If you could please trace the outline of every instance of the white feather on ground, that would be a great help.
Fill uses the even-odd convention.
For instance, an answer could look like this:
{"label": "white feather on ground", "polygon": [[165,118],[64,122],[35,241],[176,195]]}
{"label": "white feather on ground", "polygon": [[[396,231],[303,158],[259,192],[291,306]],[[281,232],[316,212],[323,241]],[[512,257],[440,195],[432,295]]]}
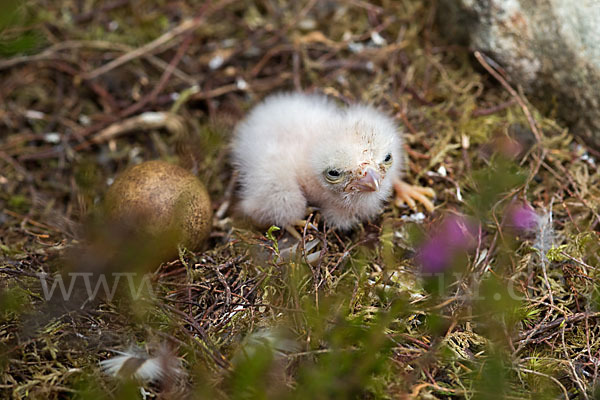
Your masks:
{"label": "white feather on ground", "polygon": [[169,377],[178,376],[181,372],[178,359],[167,351],[161,350],[156,357],[151,357],[140,350],[131,349],[127,351],[114,351],[119,355],[99,362],[104,372],[112,376],[129,379],[134,379],[146,382],[157,382]]}
{"label": "white feather on ground", "polygon": [[400,134],[391,118],[372,107],[364,105],[355,105],[345,108],[338,107],[333,101],[324,96],[298,93],[285,93],[270,96],[254,108],[237,127],[232,145],[233,163],[239,174],[241,186],[241,211],[260,225],[290,226],[304,217],[307,205],[317,206],[329,225],[341,229],[348,229],[360,222],[374,217],[380,212],[393,190],[394,182],[400,179],[403,162],[402,142]]}

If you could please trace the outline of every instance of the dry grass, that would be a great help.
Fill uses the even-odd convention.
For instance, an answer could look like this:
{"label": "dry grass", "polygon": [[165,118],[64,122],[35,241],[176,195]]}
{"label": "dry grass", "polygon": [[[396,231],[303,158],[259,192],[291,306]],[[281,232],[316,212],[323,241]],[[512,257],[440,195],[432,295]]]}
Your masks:
{"label": "dry grass", "polygon": [[[25,2],[0,39],[9,44],[24,36],[35,38],[30,47],[0,46],[5,58],[0,61],[0,271],[0,398],[132,398],[140,393],[134,384],[119,383],[101,373],[97,362],[108,357],[110,349],[124,349],[133,344],[155,351],[165,342],[180,356],[187,375],[161,385],[146,385],[146,390],[165,398],[480,398],[595,398],[600,354],[598,300],[600,174],[594,158],[599,153],[584,146],[555,120],[541,116],[522,94],[500,84],[466,48],[450,45],[436,29],[434,3],[410,0],[388,1],[217,1],[200,5],[190,1],[62,1],[60,5],[42,0]],[[388,207],[379,219],[347,234],[324,230],[317,214],[310,217],[321,230],[305,229],[303,242],[317,241],[318,262],[308,265],[303,251],[290,258],[279,254],[288,244],[285,234],[255,230],[234,217],[235,196],[226,147],[233,127],[249,107],[274,90],[321,91],[344,102],[367,101],[391,113],[405,129],[409,155],[408,180],[433,187],[438,194],[436,213],[414,223],[409,210]],[[37,273],[56,273],[110,262],[97,250],[82,250],[78,244],[86,238],[85,218],[100,200],[111,179],[128,165],[157,157],[176,162],[197,173],[209,189],[216,214],[213,231],[204,251],[193,253],[182,250],[179,258],[151,269],[153,293],[134,303],[122,292],[112,300],[45,302]],[[438,280],[422,275],[414,255],[447,214],[469,215],[476,224],[475,246]],[[529,201],[541,217],[536,229],[524,232],[512,229],[507,208],[516,199]],[[154,266],[146,246],[125,242],[128,251],[119,262]],[[146,125],[139,116],[147,111],[164,113],[165,121]],[[271,337],[272,346],[255,346],[257,333]]]}

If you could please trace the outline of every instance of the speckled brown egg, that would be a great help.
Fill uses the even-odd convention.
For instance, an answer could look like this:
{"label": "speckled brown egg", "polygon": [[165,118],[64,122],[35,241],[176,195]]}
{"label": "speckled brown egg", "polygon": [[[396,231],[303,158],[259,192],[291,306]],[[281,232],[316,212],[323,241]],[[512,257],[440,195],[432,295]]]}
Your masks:
{"label": "speckled brown egg", "polygon": [[105,195],[105,209],[109,218],[115,221],[125,222],[129,225],[134,227],[137,232],[154,237],[164,237],[170,234],[176,236],[176,240],[190,250],[197,250],[210,233],[212,218],[212,212],[210,199],[204,186],[195,175],[180,167],[163,161],[156,160],[146,162],[129,168],[117,177]]}

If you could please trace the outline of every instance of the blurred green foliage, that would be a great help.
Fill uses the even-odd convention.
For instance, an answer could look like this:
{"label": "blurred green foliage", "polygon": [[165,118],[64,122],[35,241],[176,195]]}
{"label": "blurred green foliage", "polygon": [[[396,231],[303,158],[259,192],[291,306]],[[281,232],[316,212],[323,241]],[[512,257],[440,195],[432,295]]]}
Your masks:
{"label": "blurred green foliage", "polygon": [[27,2],[18,0],[3,0],[0,6],[0,57],[10,57],[19,54],[31,52],[41,44],[42,40],[41,34],[36,30],[31,27],[34,22],[33,17],[27,12],[26,7]]}
{"label": "blurred green foliage", "polygon": [[7,204],[10,209],[19,213],[26,212],[30,206],[30,200],[26,197],[24,195],[16,194],[9,198]]}
{"label": "blurred green foliage", "polygon": [[31,302],[30,295],[28,291],[18,286],[14,286],[0,291],[0,321],[5,321],[17,317],[30,306]]}
{"label": "blurred green foliage", "polygon": [[[388,333],[396,320],[406,312],[406,304],[400,301],[392,303],[372,315],[367,313],[355,314],[348,306],[347,292],[339,295],[321,298],[318,307],[313,298],[304,299],[302,317],[296,319],[296,328],[300,336],[309,338],[302,346],[304,351],[291,352],[287,349],[288,359],[278,351],[276,341],[266,341],[261,345],[247,346],[240,351],[244,354],[235,365],[226,386],[232,399],[331,399],[384,398],[389,380],[399,378],[393,374],[394,358],[392,349],[394,344]],[[292,368],[296,377],[294,384],[289,386],[284,385],[285,369],[289,358],[297,360],[287,367]]]}
{"label": "blurred green foliage", "polygon": [[488,166],[484,167],[473,172],[472,179],[474,186],[474,192],[468,197],[467,203],[477,218],[485,222],[490,216],[490,212],[496,204],[508,192],[516,188],[525,182],[527,175],[518,165],[514,160],[499,154],[495,154],[491,159]]}

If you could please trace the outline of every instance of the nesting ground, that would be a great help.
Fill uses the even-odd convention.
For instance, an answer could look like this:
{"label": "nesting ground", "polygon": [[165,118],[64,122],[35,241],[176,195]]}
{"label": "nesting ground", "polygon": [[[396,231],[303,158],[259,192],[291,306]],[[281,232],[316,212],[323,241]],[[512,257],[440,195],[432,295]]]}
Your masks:
{"label": "nesting ground", "polygon": [[[599,334],[600,173],[597,164],[598,154],[553,118],[552,99],[547,99],[542,116],[517,87],[490,74],[494,62],[453,43],[437,30],[435,2],[410,0],[371,2],[361,1],[145,1],[8,1],[0,21],[0,398],[141,398],[140,384],[104,375],[97,362],[133,345],[153,355],[167,345],[183,371],[159,383],[143,384],[146,395],[167,398],[398,398],[433,399],[598,398]],[[381,217],[346,234],[324,229],[317,212],[308,217],[319,229],[305,226],[302,243],[317,243],[316,248],[289,254],[290,237],[280,231],[254,229],[235,216],[235,184],[226,147],[235,124],[260,98],[280,89],[324,92],[342,103],[361,101],[372,103],[394,116],[407,135],[407,181],[435,188],[437,211],[427,216],[389,205]],[[61,273],[105,264],[103,249],[82,250],[91,235],[109,248],[119,242],[90,219],[115,175],[128,166],[149,159],[163,159],[189,168],[207,185],[215,214],[212,233],[203,251],[181,250],[178,258],[159,265],[141,243],[118,243],[130,251],[121,262],[146,268],[152,290],[134,301],[122,289],[113,298],[76,296],[64,302],[46,301],[39,273],[58,279]],[[449,251],[434,277],[422,273],[428,266],[423,253],[432,242]],[[463,245],[442,238],[447,221],[458,221],[470,243]],[[527,212],[525,227],[514,217]]]}

